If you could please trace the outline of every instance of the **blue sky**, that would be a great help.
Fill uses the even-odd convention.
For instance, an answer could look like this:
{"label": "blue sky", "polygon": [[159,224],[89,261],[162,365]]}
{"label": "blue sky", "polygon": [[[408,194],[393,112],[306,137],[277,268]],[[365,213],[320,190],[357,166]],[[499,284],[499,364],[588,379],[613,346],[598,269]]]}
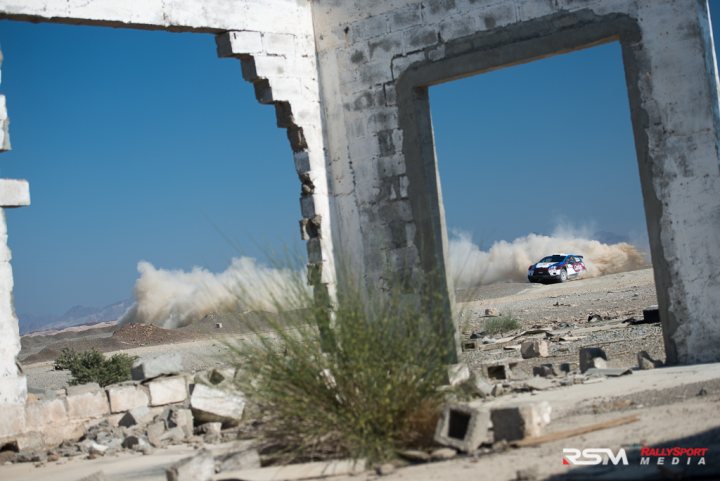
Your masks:
{"label": "blue sky", "polygon": [[[242,80],[239,61],[216,58],[214,36],[0,21],[0,42],[4,56],[0,93],[7,95],[13,150],[0,156],[0,177],[29,179],[33,206],[9,211],[9,231],[15,277],[15,300],[18,313],[59,314],[74,304],[100,306],[131,297],[138,261],[146,260],[162,268],[187,269],[199,264],[216,272],[225,269],[234,255],[245,254],[262,258],[268,249],[303,249],[299,237],[299,189],[285,132],[275,126],[274,108],[256,103],[252,86]],[[431,104],[449,229],[467,230],[484,248],[499,239],[511,240],[531,232],[550,233],[561,220],[636,238],[645,236],[644,218],[619,46],[610,44],[465,79],[431,88]],[[550,195],[537,192],[550,186],[558,191]]]}

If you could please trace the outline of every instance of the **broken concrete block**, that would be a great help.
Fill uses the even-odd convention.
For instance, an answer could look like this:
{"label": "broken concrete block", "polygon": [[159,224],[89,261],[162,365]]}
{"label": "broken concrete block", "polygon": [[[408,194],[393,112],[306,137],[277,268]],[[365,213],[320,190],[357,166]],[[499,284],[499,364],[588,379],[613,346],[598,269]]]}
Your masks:
{"label": "broken concrete block", "polygon": [[167,353],[152,357],[142,358],[135,361],[132,368],[132,380],[143,380],[152,379],[164,375],[171,375],[180,373],[183,369],[182,363],[182,359],[179,353]]}
{"label": "broken concrete block", "polygon": [[522,358],[526,359],[540,357],[549,357],[549,347],[547,342],[543,340],[528,340],[521,343],[520,350]]}
{"label": "broken concrete block", "polygon": [[430,454],[431,459],[435,461],[443,461],[455,458],[457,455],[457,450],[450,448],[440,448],[432,451]]}
{"label": "broken concrete block", "polygon": [[82,451],[89,454],[93,455],[102,456],[109,450],[108,446],[98,443],[95,440],[87,439],[82,442],[79,445]]}
{"label": "broken concrete block", "polygon": [[148,423],[154,419],[154,417],[161,413],[163,409],[161,408],[151,408],[147,406],[139,406],[141,407],[134,408],[124,414],[118,422],[118,426],[129,427],[136,425],[143,425]]}
{"label": "broken concrete block", "polygon": [[643,309],[643,319],[645,323],[660,323],[659,309],[657,305],[653,305]]}
{"label": "broken concrete block", "polygon": [[105,388],[109,399],[110,409],[112,413],[118,413],[131,410],[138,407],[147,406],[149,403],[149,396],[143,387],[133,383],[112,384]]}
{"label": "broken concrete block", "polygon": [[185,376],[175,376],[169,377],[156,378],[146,384],[150,393],[150,406],[156,406],[184,402],[187,398],[187,385]]}
{"label": "broken concrete block", "polygon": [[182,429],[186,437],[192,436],[194,428],[194,419],[190,409],[182,408],[178,408],[172,410],[168,419],[169,427],[171,428],[178,427]]}
{"label": "broken concrete block", "polygon": [[545,402],[531,403],[508,407],[502,407],[491,409],[491,418],[495,442],[502,441],[514,441],[529,437],[536,437],[541,435],[545,426],[551,421],[551,407],[549,403]]}
{"label": "broken concrete block", "polygon": [[398,455],[403,458],[412,462],[417,462],[421,463],[428,462],[431,460],[429,453],[419,450],[404,450],[402,451],[398,451]]}
{"label": "broken concrete block", "polygon": [[196,420],[200,422],[221,422],[227,425],[237,424],[241,420],[245,404],[245,397],[238,391],[233,391],[220,389],[200,384],[195,384],[190,400],[190,405]]}
{"label": "broken concrete block", "polygon": [[533,376],[546,377],[553,377],[557,375],[552,364],[541,364],[543,365],[533,367]]}
{"label": "broken concrete block", "polygon": [[497,397],[503,395],[504,392],[504,388],[502,384],[496,384],[493,388],[492,392],[490,393],[495,397]]}
{"label": "broken concrete block", "polygon": [[212,454],[206,450],[202,450],[195,455],[181,460],[166,469],[166,477],[167,481],[211,481],[215,472],[215,466]]}
{"label": "broken concrete block", "polygon": [[162,437],[166,430],[166,426],[164,421],[157,421],[148,425],[145,430],[145,433],[150,444],[154,447],[162,447]]}
{"label": "broken concrete block", "polygon": [[641,351],[637,354],[638,366],[640,370],[644,370],[653,369],[657,367],[661,367],[663,365],[662,361],[655,360],[651,357],[647,351]]}
{"label": "broken concrete block", "polygon": [[76,390],[71,388],[82,386],[74,386],[67,389],[68,394],[65,399],[67,406],[67,411],[70,418],[80,419],[85,418],[97,418],[110,414],[109,404],[104,390],[101,390],[99,386],[95,385],[97,390],[87,389],[80,389]]}
{"label": "broken concrete block", "polygon": [[477,373],[473,372],[471,378],[471,385],[474,390],[479,396],[484,398],[490,396],[492,392],[494,385],[488,382],[481,376]]}
{"label": "broken concrete block", "polygon": [[207,422],[209,423],[204,423],[198,426],[197,431],[199,434],[203,434],[207,436],[215,436],[219,437],[221,435],[222,427],[222,422]]}
{"label": "broken concrete block", "polygon": [[601,348],[595,347],[584,347],[580,349],[579,354],[580,370],[583,374],[587,369],[594,368],[603,369],[607,367],[607,355]]}
{"label": "broken concrete block", "polygon": [[574,363],[561,363],[560,366],[560,371],[566,374],[569,374],[574,368]]}
{"label": "broken concrete block", "polygon": [[255,449],[250,449],[237,452],[228,453],[220,456],[216,459],[216,465],[219,472],[238,470],[253,469],[260,468],[261,466],[259,452]]}
{"label": "broken concrete block", "polygon": [[149,447],[149,443],[144,437],[136,435],[130,435],[125,437],[122,443],[122,447],[128,449],[133,449],[138,450],[144,446]]}
{"label": "broken concrete block", "polygon": [[509,363],[501,362],[487,365],[483,365],[482,368],[486,378],[492,380],[506,380],[511,378],[512,374],[512,368],[518,364],[516,363]]}
{"label": "broken concrete block", "polygon": [[469,351],[476,350],[478,346],[478,341],[475,339],[469,339],[471,340],[464,341],[462,344],[462,351]]}
{"label": "broken concrete block", "polygon": [[173,427],[164,432],[160,437],[160,442],[163,443],[178,444],[182,442],[186,439],[186,435],[184,430],[180,427]]}
{"label": "broken concrete block", "polygon": [[469,380],[471,375],[469,365],[461,363],[448,366],[448,384],[451,386],[456,386],[465,382]]}
{"label": "broken concrete block", "polygon": [[455,448],[464,452],[471,452],[475,450],[483,443],[491,443],[490,426],[490,412],[479,403],[452,403],[445,406],[437,425],[434,440],[439,444]]}

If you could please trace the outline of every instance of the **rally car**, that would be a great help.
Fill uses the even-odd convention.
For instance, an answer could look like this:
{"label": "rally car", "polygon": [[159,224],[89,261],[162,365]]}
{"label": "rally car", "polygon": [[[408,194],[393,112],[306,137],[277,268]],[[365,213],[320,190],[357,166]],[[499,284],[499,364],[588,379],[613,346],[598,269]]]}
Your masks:
{"label": "rally car", "polygon": [[583,256],[574,254],[554,254],[549,256],[545,257],[535,264],[529,266],[528,271],[528,279],[531,283],[538,282],[552,282],[550,281],[564,282],[569,279],[578,277],[587,270],[583,260]]}

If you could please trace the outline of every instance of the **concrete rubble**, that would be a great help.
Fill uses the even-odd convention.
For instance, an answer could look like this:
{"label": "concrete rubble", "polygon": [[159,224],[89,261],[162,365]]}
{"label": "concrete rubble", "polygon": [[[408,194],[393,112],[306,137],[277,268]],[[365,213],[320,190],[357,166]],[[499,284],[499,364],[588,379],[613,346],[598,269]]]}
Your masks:
{"label": "concrete rubble", "polygon": [[177,353],[167,353],[151,357],[137,359],[134,363],[131,371],[133,379],[143,381],[152,379],[160,376],[177,374],[183,371],[182,360],[181,356]]}
{"label": "concrete rubble", "polygon": [[[223,441],[226,432],[221,423],[205,423],[208,413],[223,420],[229,426],[239,423],[243,415],[244,398],[231,390],[234,369],[225,370],[222,377],[217,370],[198,373],[196,379],[213,379],[224,384],[223,389],[191,383],[190,387],[196,395],[196,405],[204,406],[204,410],[193,408],[188,381],[191,377],[183,373],[167,376],[169,369],[142,370],[152,375],[149,379],[119,383],[102,388],[95,383],[68,387],[62,394],[47,394],[28,404],[26,409],[27,425],[34,431],[20,438],[15,445],[19,452],[10,460],[44,462],[50,457],[101,457],[127,450],[150,454],[154,449],[176,444],[204,442],[217,443]],[[241,456],[227,455],[223,465],[258,467],[251,452]],[[178,468],[178,475],[184,473],[186,468]]]}
{"label": "concrete rubble", "polygon": [[547,342],[543,340],[529,340],[523,342],[520,347],[520,352],[523,359],[526,359],[538,357],[549,357],[549,347]]}

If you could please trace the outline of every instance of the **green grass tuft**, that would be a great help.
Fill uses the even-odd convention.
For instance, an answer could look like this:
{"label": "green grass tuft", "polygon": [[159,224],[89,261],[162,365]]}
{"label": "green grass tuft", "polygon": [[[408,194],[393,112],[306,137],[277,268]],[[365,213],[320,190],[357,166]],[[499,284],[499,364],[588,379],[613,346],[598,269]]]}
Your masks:
{"label": "green grass tuft", "polygon": [[313,307],[281,309],[282,326],[272,317],[264,321],[278,330],[275,335],[258,334],[253,342],[232,345],[236,364],[242,369],[237,386],[266,418],[261,428],[262,447],[265,453],[272,451],[281,461],[323,459],[335,457],[365,458],[373,462],[389,459],[401,448],[430,446],[443,394],[438,388],[446,382],[447,338],[439,334],[442,324],[431,308],[421,308],[403,293],[392,293],[375,297],[352,287],[340,289],[333,322],[328,321],[327,310],[313,303],[299,279],[295,305]]}

